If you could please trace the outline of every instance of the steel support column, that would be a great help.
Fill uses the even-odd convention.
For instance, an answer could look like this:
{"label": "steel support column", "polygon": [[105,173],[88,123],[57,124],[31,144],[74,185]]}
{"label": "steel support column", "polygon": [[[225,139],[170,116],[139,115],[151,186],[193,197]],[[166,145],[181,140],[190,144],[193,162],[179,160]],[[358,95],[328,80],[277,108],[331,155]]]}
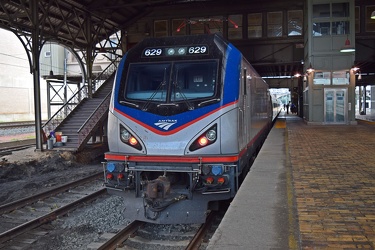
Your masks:
{"label": "steel support column", "polygon": [[40,33],[38,13],[38,5],[37,1],[32,1],[31,4],[32,13],[32,17],[34,24],[34,28],[32,32],[32,72],[33,76],[34,96],[35,123],[36,143],[36,150],[43,150],[43,143],[42,130],[41,121],[42,123],[41,114],[41,105],[40,82],[39,62],[40,46]]}
{"label": "steel support column", "polygon": [[86,70],[87,74],[88,92],[88,97],[91,98],[92,98],[93,89],[92,86],[92,73],[93,55],[92,37],[92,33],[91,18],[88,17],[86,21],[86,30],[85,30],[88,43],[86,54]]}

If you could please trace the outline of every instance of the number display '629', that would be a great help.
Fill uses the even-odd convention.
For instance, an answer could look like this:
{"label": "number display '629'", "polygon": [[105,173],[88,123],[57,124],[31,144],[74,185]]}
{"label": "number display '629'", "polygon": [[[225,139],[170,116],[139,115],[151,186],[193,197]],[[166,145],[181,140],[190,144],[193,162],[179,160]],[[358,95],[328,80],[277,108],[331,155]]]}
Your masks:
{"label": "number display '629'", "polygon": [[208,51],[206,46],[196,46],[192,47],[189,47],[188,49],[188,53],[191,54],[206,54]]}
{"label": "number display '629'", "polygon": [[144,56],[149,57],[154,56],[158,56],[162,55],[163,50],[160,48],[153,48],[149,49],[146,49],[144,52]]}
{"label": "number display '629'", "polygon": [[208,47],[204,45],[196,45],[198,46],[180,47],[174,47],[154,48],[146,48],[143,52],[143,57],[151,57],[170,56],[176,56],[193,55],[197,55],[208,54]]}

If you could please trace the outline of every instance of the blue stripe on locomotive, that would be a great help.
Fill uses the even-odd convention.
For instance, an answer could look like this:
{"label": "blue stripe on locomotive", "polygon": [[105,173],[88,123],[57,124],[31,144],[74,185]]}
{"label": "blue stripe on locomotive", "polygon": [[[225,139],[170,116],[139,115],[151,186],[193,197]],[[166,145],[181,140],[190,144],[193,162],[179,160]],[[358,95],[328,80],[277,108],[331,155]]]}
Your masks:
{"label": "blue stripe on locomotive", "polygon": [[118,100],[121,78],[122,74],[127,74],[123,72],[126,58],[126,54],[119,64],[117,72],[114,101],[114,108],[130,116],[141,123],[146,124],[161,132],[166,132],[154,124],[156,121],[165,119],[176,120],[179,122],[174,126],[172,130],[177,129],[185,124],[197,119],[206,114],[223,106],[237,101],[239,97],[239,83],[241,63],[241,54],[232,44],[228,44],[223,61],[223,66],[222,75],[224,80],[223,83],[223,93],[221,102],[206,106],[198,109],[167,117],[164,117],[126,106],[119,104]]}

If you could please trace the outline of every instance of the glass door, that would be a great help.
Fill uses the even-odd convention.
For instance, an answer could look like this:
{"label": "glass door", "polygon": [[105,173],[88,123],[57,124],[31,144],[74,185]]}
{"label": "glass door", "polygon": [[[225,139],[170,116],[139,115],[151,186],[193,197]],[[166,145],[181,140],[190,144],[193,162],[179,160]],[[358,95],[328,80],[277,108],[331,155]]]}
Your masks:
{"label": "glass door", "polygon": [[347,98],[347,94],[346,96],[347,89],[325,89],[324,92],[324,122],[327,123],[346,123],[347,119],[346,112]]}

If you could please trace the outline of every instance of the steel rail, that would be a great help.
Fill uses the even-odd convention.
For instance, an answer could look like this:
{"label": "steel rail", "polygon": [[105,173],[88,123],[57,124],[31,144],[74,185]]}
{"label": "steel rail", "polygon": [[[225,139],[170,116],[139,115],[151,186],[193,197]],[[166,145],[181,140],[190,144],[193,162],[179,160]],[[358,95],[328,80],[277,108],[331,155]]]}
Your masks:
{"label": "steel rail", "polygon": [[127,226],[121,230],[115,235],[102,245],[97,248],[97,250],[112,250],[116,249],[119,245],[127,239],[135,232],[145,224],[146,224],[146,222],[138,221],[133,221]]}
{"label": "steel rail", "polygon": [[54,220],[60,216],[62,216],[71,211],[75,209],[84,203],[90,202],[90,201],[94,200],[108,191],[104,188],[84,197],[64,206],[53,211],[47,214],[22,224],[7,231],[0,234],[0,244],[5,242],[19,235],[29,231],[46,223]]}
{"label": "steel rail", "polygon": [[201,226],[188,245],[185,249],[188,250],[198,250],[207,232],[211,227],[215,218],[216,218],[217,214],[216,212],[210,212],[210,213],[207,218],[205,223],[201,225]]}
{"label": "steel rail", "polygon": [[78,180],[71,182],[50,190],[31,196],[20,199],[0,206],[0,215],[6,213],[10,212],[14,210],[25,206],[39,201],[55,195],[66,191],[70,189],[92,181],[103,176],[102,172],[98,173],[94,174]]}
{"label": "steel rail", "polygon": [[35,139],[26,139],[28,140],[23,140],[7,142],[0,143],[0,156],[2,156],[12,154],[13,151],[17,151],[29,148],[35,146]]}

